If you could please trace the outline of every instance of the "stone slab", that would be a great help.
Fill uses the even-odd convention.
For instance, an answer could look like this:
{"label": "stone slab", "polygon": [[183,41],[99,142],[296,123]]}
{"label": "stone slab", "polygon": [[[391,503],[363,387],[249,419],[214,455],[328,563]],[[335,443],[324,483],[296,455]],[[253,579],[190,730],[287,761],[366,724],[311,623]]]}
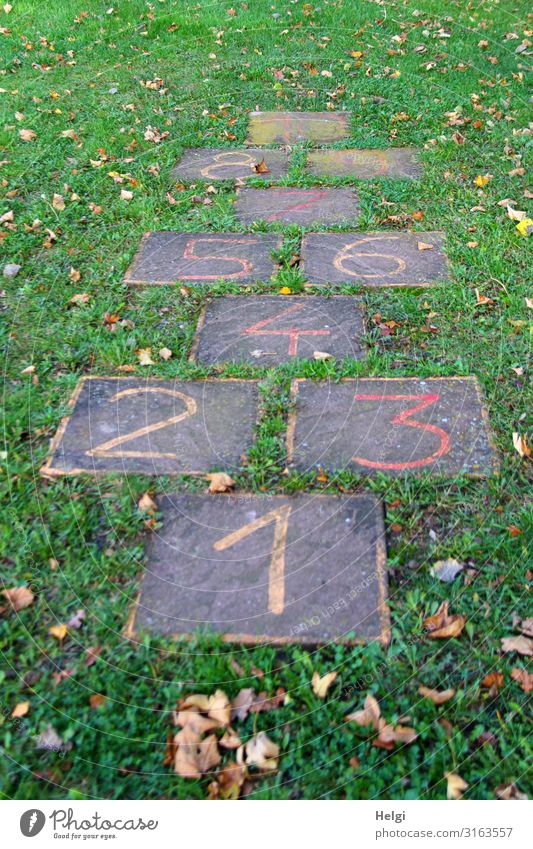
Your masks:
{"label": "stone slab", "polygon": [[265,145],[272,144],[292,144],[304,141],[310,141],[319,143],[334,142],[350,136],[350,112],[295,112],[261,111],[250,113],[247,144]]}
{"label": "stone slab", "polygon": [[428,286],[449,278],[446,256],[444,252],[444,234],[436,232],[392,232],[377,231],[364,233],[315,233],[303,235],[300,266],[309,282],[313,284],[338,283],[349,283],[360,284],[366,287],[413,287]]}
{"label": "stone slab", "polygon": [[329,298],[314,296],[273,296],[225,296],[209,301],[200,322],[192,357],[202,364],[217,364],[230,361],[251,363],[260,366],[269,367],[290,361],[296,357],[312,359],[315,351],[327,352],[339,359],[345,357],[360,358],[364,356],[360,339],[364,333],[363,311],[358,300],[352,297],[337,296]]}
{"label": "stone slab", "polygon": [[73,408],[71,415],[64,419],[52,444],[50,457],[41,472],[47,477],[65,474],[115,472],[163,475],[204,473],[214,469],[222,469],[229,473],[242,465],[243,456],[252,445],[258,405],[257,381],[247,380],[219,380],[171,381],[134,377],[129,378],[92,377],[82,378],[70,403]]}
{"label": "stone slab", "polygon": [[270,254],[281,247],[282,239],[277,234],[253,233],[255,234],[157,231],[144,234],[140,247],[125,276],[125,282],[131,285],[166,285],[181,281],[186,285],[197,285],[213,283],[222,278],[226,281],[246,284],[258,281],[268,281],[277,268]]}
{"label": "stone slab", "polygon": [[394,148],[390,149],[364,149],[322,150],[310,151],[307,155],[307,161],[306,166],[309,173],[319,178],[328,177],[352,177],[356,179],[372,179],[385,177],[396,178],[417,178],[422,176],[423,170],[421,166],[416,148]]}
{"label": "stone slab", "polygon": [[180,636],[212,631],[236,642],[306,643],[351,642],[388,639],[389,622],[386,598],[386,560],[381,503],[372,496],[258,496],[245,494],[233,496],[178,495],[161,498],[162,529],[148,538],[147,565],[131,631]]}
{"label": "stone slab", "polygon": [[[211,182],[227,180],[240,180],[252,178],[268,181],[278,180],[287,175],[289,160],[288,153],[280,150],[244,149],[235,149],[223,148],[219,149],[197,148],[185,149],[182,157],[172,171],[173,177],[186,182],[200,180]],[[264,160],[269,172],[257,173],[253,168]]]}
{"label": "stone slab", "polygon": [[329,225],[355,222],[360,212],[356,196],[352,189],[338,188],[316,188],[308,189],[288,187],[277,187],[264,189],[246,188],[240,190],[235,205],[235,212],[239,221],[244,224],[250,224],[257,221],[293,223],[308,227],[314,223]]}
{"label": "stone slab", "polygon": [[373,474],[380,471],[390,475],[416,474],[453,475],[460,473],[476,475],[488,474],[496,470],[496,458],[491,440],[487,416],[479,386],[474,378],[403,378],[395,379],[346,379],[336,384],[303,380],[294,380],[292,391],[294,405],[289,424],[288,435],[289,461],[301,472],[321,468],[332,471],[346,469],[363,474]]}

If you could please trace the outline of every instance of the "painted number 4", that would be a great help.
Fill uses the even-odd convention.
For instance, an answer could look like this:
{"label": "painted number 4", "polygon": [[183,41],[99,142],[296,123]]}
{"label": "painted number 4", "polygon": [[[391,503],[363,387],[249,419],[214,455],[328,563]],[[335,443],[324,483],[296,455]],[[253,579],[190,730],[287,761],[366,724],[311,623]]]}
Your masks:
{"label": "painted number 4", "polygon": [[417,413],[440,400],[440,395],[435,393],[427,394],[392,394],[388,395],[374,394],[355,394],[355,401],[416,401],[419,402],[396,415],[390,421],[393,426],[402,426],[416,428],[431,434],[438,439],[438,446],[433,453],[418,460],[391,463],[378,461],[373,461],[355,455],[352,460],[363,466],[376,469],[405,470],[430,465],[449,452],[451,445],[450,437],[443,429],[435,425],[421,422],[413,417]]}

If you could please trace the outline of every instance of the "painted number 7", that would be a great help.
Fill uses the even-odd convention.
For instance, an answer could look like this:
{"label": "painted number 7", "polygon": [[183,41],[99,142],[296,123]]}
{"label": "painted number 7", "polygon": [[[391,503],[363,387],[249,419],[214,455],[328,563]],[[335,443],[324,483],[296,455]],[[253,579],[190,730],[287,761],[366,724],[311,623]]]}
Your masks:
{"label": "painted number 7", "polygon": [[380,469],[401,470],[423,467],[431,464],[449,452],[451,445],[450,437],[443,429],[435,425],[421,422],[412,417],[417,413],[440,399],[440,394],[393,394],[389,395],[373,394],[355,394],[355,400],[397,401],[419,401],[416,405],[412,406],[390,419],[392,425],[416,428],[432,434],[439,439],[439,447],[431,454],[421,459],[404,462],[390,463],[368,460],[362,457],[354,456],[353,461],[370,468]]}
{"label": "painted number 7", "polygon": [[291,505],[283,505],[267,513],[263,516],[245,525],[214,543],[213,548],[217,551],[225,551],[251,534],[269,524],[274,522],[274,539],[271,554],[268,579],[268,611],[274,614],[280,614],[284,611],[285,599],[285,551]]}

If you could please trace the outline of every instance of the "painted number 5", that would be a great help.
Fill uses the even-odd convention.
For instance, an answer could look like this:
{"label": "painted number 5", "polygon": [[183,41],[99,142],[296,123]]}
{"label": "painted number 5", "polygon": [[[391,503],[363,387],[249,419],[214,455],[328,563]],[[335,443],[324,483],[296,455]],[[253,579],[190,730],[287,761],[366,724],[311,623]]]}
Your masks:
{"label": "painted number 5", "polygon": [[382,401],[419,401],[415,404],[392,418],[390,423],[394,426],[403,426],[415,428],[431,433],[439,440],[438,448],[431,454],[421,459],[402,462],[391,463],[376,461],[372,461],[362,457],[354,456],[353,461],[366,467],[378,469],[403,470],[430,465],[449,452],[451,445],[450,437],[443,429],[435,425],[418,421],[412,417],[423,409],[440,400],[440,394],[393,394],[389,395],[371,394],[355,394],[355,401],[371,400]]}

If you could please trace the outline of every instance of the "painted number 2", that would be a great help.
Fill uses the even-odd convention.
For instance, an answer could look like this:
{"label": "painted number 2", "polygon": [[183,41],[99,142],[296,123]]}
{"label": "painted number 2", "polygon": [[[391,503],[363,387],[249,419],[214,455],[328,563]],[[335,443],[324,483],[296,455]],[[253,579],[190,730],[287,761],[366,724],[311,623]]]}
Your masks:
{"label": "painted number 2", "polygon": [[372,461],[362,457],[354,456],[353,461],[366,467],[378,469],[403,470],[430,465],[449,452],[451,445],[450,437],[443,429],[435,425],[418,421],[413,416],[425,408],[440,400],[440,394],[393,394],[389,395],[371,394],[355,394],[355,401],[417,401],[419,402],[390,419],[393,426],[402,426],[416,428],[430,433],[439,440],[438,448],[430,455],[418,460],[392,463],[376,461]]}
{"label": "painted number 2", "polygon": [[143,427],[104,442],[85,452],[89,456],[104,458],[109,457],[121,457],[174,458],[176,454],[149,451],[129,450],[121,447],[126,443],[177,423],[197,413],[197,406],[195,400],[181,392],[160,387],[139,387],[122,390],[111,397],[108,401],[113,402],[125,397],[148,393],[163,394],[178,398],[185,405],[185,409],[179,414]]}
{"label": "painted number 2", "polygon": [[213,547],[215,551],[224,551],[258,530],[274,522],[274,539],[271,552],[268,580],[268,611],[278,615],[283,612],[285,604],[285,551],[289,518],[291,510],[291,505],[284,505],[273,510],[245,525],[214,543]]}

